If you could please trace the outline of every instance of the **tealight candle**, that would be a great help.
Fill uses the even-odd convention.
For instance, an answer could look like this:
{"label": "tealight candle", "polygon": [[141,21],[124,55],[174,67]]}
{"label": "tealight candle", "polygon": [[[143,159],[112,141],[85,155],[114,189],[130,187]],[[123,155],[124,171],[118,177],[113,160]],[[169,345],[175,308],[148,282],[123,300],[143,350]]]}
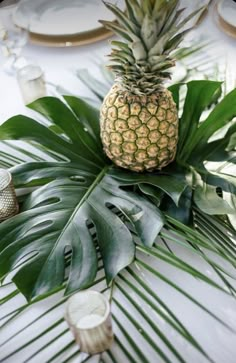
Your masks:
{"label": "tealight candle", "polygon": [[67,301],[65,318],[69,325],[77,343],[79,344],[81,351],[91,355],[100,353],[110,348],[113,341],[113,336],[111,320],[110,305],[104,295],[95,291],[87,290],[75,294]]}
{"label": "tealight candle", "polygon": [[44,75],[42,70],[39,66],[30,64],[19,69],[17,73],[17,78],[18,82],[22,95],[25,104],[28,104],[34,101],[39,98],[46,96],[47,93],[44,79]]}
{"label": "tealight candle", "polygon": [[12,182],[12,178],[11,173],[4,169],[0,169],[0,221],[2,221],[7,219],[18,213],[19,208],[18,203],[16,197],[15,190]]}
{"label": "tealight candle", "polygon": [[76,325],[77,328],[80,329],[87,329],[91,328],[95,325],[97,325],[101,323],[103,319],[103,317],[97,314],[90,314],[92,315],[88,315],[81,318]]}

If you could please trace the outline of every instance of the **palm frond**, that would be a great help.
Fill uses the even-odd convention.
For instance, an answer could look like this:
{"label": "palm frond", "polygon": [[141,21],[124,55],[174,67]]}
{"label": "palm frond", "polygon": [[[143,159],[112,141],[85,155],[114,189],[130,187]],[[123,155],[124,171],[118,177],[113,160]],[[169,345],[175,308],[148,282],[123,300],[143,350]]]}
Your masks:
{"label": "palm frond", "polygon": [[[103,269],[92,287],[109,295],[111,294],[113,321],[116,338],[110,353],[105,353],[103,359],[107,361],[107,354],[114,357],[115,361],[120,362],[121,357],[131,362],[155,362],[157,356],[167,362],[187,362],[195,357],[201,361],[214,361],[213,356],[209,357],[208,347],[204,340],[195,338],[190,322],[175,312],[176,298],[180,304],[195,304],[197,311],[202,311],[214,326],[224,326],[229,332],[236,329],[231,320],[226,321],[224,314],[220,319],[220,311],[212,313],[212,300],[216,292],[225,288],[217,286],[213,279],[217,279],[217,275],[212,267],[211,277],[205,276],[201,271],[204,265],[203,258],[191,244],[188,245],[189,252],[188,260],[194,261],[194,266],[187,266],[182,256],[187,244],[193,240],[189,233],[194,236],[195,232],[178,223],[179,230],[175,230],[175,237],[171,238],[168,231],[163,232],[156,244],[151,250],[141,246],[137,246],[137,255],[135,263],[115,279],[112,290],[106,288]],[[1,328],[3,340],[0,351],[4,352],[3,361],[11,358],[29,362],[33,359],[36,352],[39,359],[49,362],[64,362],[76,359],[87,360],[75,344],[67,326],[63,320],[65,298],[60,298],[62,293],[58,293],[47,299],[46,309],[44,305],[44,299],[30,303],[24,304],[6,315]],[[44,310],[28,323],[24,316],[27,316],[29,309],[39,311]],[[201,235],[202,243],[211,249],[211,241]],[[204,298],[204,291],[211,291],[211,300],[207,303]],[[188,351],[183,353],[181,348],[184,341],[189,346]],[[200,297],[195,298],[193,292],[197,286]],[[230,299],[223,291],[221,293],[229,303]],[[8,295],[7,302],[12,301],[15,297]],[[24,340],[24,344],[15,345],[17,341]],[[12,335],[11,331],[12,325],[17,326]],[[55,353],[55,348],[60,345],[60,349]],[[184,235],[189,242],[182,240]],[[168,299],[167,290],[172,297]],[[162,259],[161,253],[167,257]],[[209,217],[211,224],[215,223]],[[180,282],[185,280],[185,286]],[[10,330],[10,337],[6,331]],[[170,223],[175,222],[170,218]],[[46,338],[40,340],[40,336]],[[171,337],[175,336],[174,342]],[[203,324],[203,320],[198,323]]]}

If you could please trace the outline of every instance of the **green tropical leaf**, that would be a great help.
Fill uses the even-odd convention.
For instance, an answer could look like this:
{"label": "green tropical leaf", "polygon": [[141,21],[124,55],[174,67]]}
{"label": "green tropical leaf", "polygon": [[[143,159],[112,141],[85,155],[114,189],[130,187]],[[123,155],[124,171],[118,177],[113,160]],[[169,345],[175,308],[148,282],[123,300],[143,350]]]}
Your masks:
{"label": "green tropical leaf", "polygon": [[160,189],[158,189],[153,186],[149,184],[138,184],[138,186],[142,193],[146,194],[159,208],[161,202],[164,195],[164,192]]}
{"label": "green tropical leaf", "polygon": [[[98,112],[85,102],[80,100],[78,102],[75,114],[72,113],[68,106],[61,102],[59,99],[51,97],[45,97],[39,101],[41,102],[36,101],[28,106],[44,116],[55,125],[61,128],[67,137],[67,140],[72,143],[74,151],[76,150],[76,146],[80,148],[80,153],[88,159],[92,159],[100,165],[104,165],[104,158],[101,157],[101,153],[102,147],[98,137],[99,120],[98,116]],[[73,97],[67,97],[68,101],[73,103]],[[96,131],[95,136],[90,130]],[[93,128],[91,128],[91,124],[93,124]],[[97,142],[93,142],[95,138]]]}
{"label": "green tropical leaf", "polygon": [[[208,143],[210,138],[219,130],[229,123],[236,115],[236,101],[235,103],[236,95],[236,90],[234,90],[224,97],[224,98],[213,110],[204,122],[201,123],[198,129],[195,134],[195,136],[191,142],[191,145],[189,151],[185,157],[185,161],[189,157],[194,160],[194,156],[202,153]],[[231,130],[232,134],[227,136],[230,137],[235,131],[235,126]]]}
{"label": "green tropical leaf", "polygon": [[234,188],[230,187],[228,192],[223,192],[223,199],[228,203],[232,210],[234,210],[234,213],[232,213],[228,214],[228,217],[231,224],[236,231],[236,196],[232,189]]}
{"label": "green tropical leaf", "polygon": [[203,183],[202,186],[197,186],[194,193],[194,201],[198,207],[200,209],[206,213],[212,215],[216,215],[235,214],[236,210],[231,207],[230,206],[225,200],[217,195],[217,192],[216,187]]}
{"label": "green tropical leaf", "polygon": [[203,211],[207,214],[216,215],[235,214],[236,210],[230,207],[230,206],[223,198],[219,196],[217,192],[217,188],[221,188],[221,191],[227,189],[229,185],[233,188],[234,192],[236,191],[236,185],[230,184],[230,181],[225,180],[216,175],[213,175],[209,173],[205,176],[201,178],[200,175],[195,172],[194,175],[194,181],[195,189],[193,195],[194,202],[195,202],[199,209]]}
{"label": "green tropical leaf", "polygon": [[187,225],[191,224],[193,219],[192,212],[192,194],[193,196],[192,188],[188,186],[183,193],[179,201],[179,202],[178,206],[175,205],[171,199],[167,197],[163,199],[161,207],[165,212],[167,215]]}
{"label": "green tropical leaf", "polygon": [[[192,196],[197,190],[196,180],[191,176],[197,172],[200,179],[217,192],[212,193],[213,203],[226,201],[232,209],[234,205],[228,200],[235,194],[236,176],[224,174],[223,170],[211,171],[204,167],[204,158],[190,164],[181,159],[160,172],[141,174],[132,173],[113,167],[103,154],[99,136],[98,112],[82,100],[71,96],[65,98],[65,103],[53,98],[42,99],[30,106],[46,118],[40,123],[23,116],[12,118],[0,127],[0,140],[24,140],[32,152],[22,146],[17,146],[19,152],[15,158],[14,148],[18,144],[0,143],[6,147],[0,160],[10,166],[17,192],[27,186],[27,194],[22,198],[20,214],[0,224],[0,269],[3,285],[0,289],[2,307],[8,306],[8,310],[1,309],[1,361],[17,360],[19,356],[27,363],[36,358],[46,362],[92,361],[80,352],[63,319],[62,313],[67,295],[86,287],[94,288],[110,296],[115,336],[113,347],[98,358],[102,362],[149,362],[153,359],[168,362],[188,362],[195,356],[197,361],[218,361],[217,353],[209,350],[209,344],[194,332],[189,321],[190,317],[185,317],[186,306],[192,307],[194,318],[198,310],[208,318],[209,324],[226,329],[230,338],[235,332],[235,324],[222,313],[222,306],[216,309],[220,294],[231,309],[236,295],[235,278],[236,259],[235,232],[225,216],[219,218],[207,214],[208,205],[199,210],[193,202]],[[221,141],[221,152],[225,152],[227,164],[233,152]],[[182,101],[181,85],[171,87],[177,100]],[[17,305],[13,301],[23,294],[31,301]],[[211,293],[207,300],[204,294],[196,296],[195,290],[202,288]],[[26,318],[34,307],[40,313],[30,321]],[[233,128],[229,128],[227,138],[231,141]],[[181,301],[181,310],[176,309],[176,301]],[[216,148],[212,150],[211,159],[217,154]],[[15,282],[8,284],[8,278]],[[8,331],[13,323],[15,328]],[[188,348],[183,352],[183,344]],[[204,322],[198,319],[199,324]]]}
{"label": "green tropical leaf", "polygon": [[[214,286],[217,290],[222,288],[210,277],[203,274],[198,262],[195,267],[185,262],[176,246],[180,243],[190,248],[189,257],[192,253],[198,261],[201,255],[195,247],[213,249],[212,243],[218,244],[217,240],[211,239],[204,239],[201,235],[177,222],[174,236],[172,228],[168,240],[168,232],[164,230],[158,242],[152,249],[138,245],[136,262],[114,280],[112,289],[107,289],[104,275],[101,269],[101,274],[91,286],[106,294],[112,301],[113,328],[115,332],[115,340],[111,349],[100,357],[106,362],[112,356],[118,363],[123,355],[126,360],[133,362],[151,362],[152,358],[147,357],[146,352],[151,350],[154,358],[172,362],[172,353],[178,362],[188,361],[188,356],[184,355],[181,349],[183,341],[192,354],[196,355],[200,361],[205,360],[210,362],[214,361],[207,353],[207,345],[199,343],[187,326],[187,319],[184,324],[174,312],[173,305],[176,305],[175,299],[165,301],[165,287],[172,290],[172,297],[174,292],[180,301],[186,306],[186,299],[198,309],[208,316],[212,323],[217,324],[230,332],[230,326],[211,311],[206,302],[195,298],[191,294],[187,286],[181,287],[179,282],[174,280],[172,274],[178,272],[182,280],[185,274],[191,276],[191,284],[200,280],[205,284]],[[59,301],[49,301],[45,309],[45,301],[40,298],[28,304],[23,304],[16,309],[12,304],[10,311],[4,318],[1,328],[1,332],[7,332],[8,327],[14,324],[16,328],[8,338],[2,333],[1,338],[1,350],[5,352],[2,356],[2,362],[20,355],[26,363],[39,356],[46,362],[68,362],[74,359],[79,359],[83,362],[89,361],[91,357],[85,357],[81,354],[72,337],[62,317],[63,308],[66,298],[61,298],[57,294]],[[39,313],[30,321],[24,318],[34,306]],[[15,346],[14,342],[21,340],[26,331],[28,335],[22,343]],[[6,297],[6,303],[11,301],[18,290]],[[219,227],[209,218],[210,225],[216,232]],[[51,347],[55,344],[60,344],[60,348],[52,351]],[[147,279],[147,274],[155,280],[156,284]],[[160,263],[168,266],[169,274],[166,268],[160,268]],[[203,217],[202,225],[210,230]],[[173,341],[173,333],[179,338]],[[39,338],[48,337],[46,342]],[[162,248],[161,241],[166,241]],[[169,223],[175,222],[170,218]],[[188,241],[196,245],[191,246]],[[195,235],[196,240],[191,238]],[[226,237],[222,238],[220,244]],[[69,260],[72,255],[68,255]]]}
{"label": "green tropical leaf", "polygon": [[195,157],[193,161],[193,164],[197,164],[201,162],[208,161],[226,161],[229,155],[229,151],[233,149],[236,145],[236,141],[234,143],[233,136],[236,130],[236,123],[233,123],[229,128],[227,132],[224,136],[219,139],[212,141],[205,145],[205,146]]}
{"label": "green tropical leaf", "polygon": [[182,194],[187,186],[187,183],[184,176],[180,177],[176,176],[177,175],[165,174],[159,173],[155,175],[155,173],[150,174],[140,174],[128,172],[122,170],[116,169],[112,169],[108,172],[112,177],[118,180],[123,185],[133,185],[143,183],[149,184],[156,187],[160,189],[170,196],[177,206]]}
{"label": "green tropical leaf", "polygon": [[185,160],[185,155],[189,153],[188,146],[189,143],[193,142],[194,137],[199,125],[199,121],[202,113],[211,103],[214,95],[221,85],[221,82],[206,81],[192,81],[188,83],[187,88],[187,94],[185,100],[185,104],[180,124],[180,133],[179,135],[180,141],[178,145],[178,157]]}
{"label": "green tropical leaf", "polygon": [[180,89],[183,84],[181,83],[173,85],[168,88],[171,92],[174,100],[179,111],[180,103]]}
{"label": "green tropical leaf", "polygon": [[99,110],[98,110],[90,105],[86,102],[76,97],[70,96],[64,96],[65,100],[67,103],[71,108],[83,126],[85,130],[89,132],[89,133],[94,139],[99,147],[99,151],[101,151],[102,146],[101,142],[99,143],[100,136],[99,115]]}
{"label": "green tropical leaf", "polygon": [[[31,119],[20,116],[7,121],[1,128],[1,138],[27,139],[31,136],[36,141],[40,142],[54,152],[68,158],[71,161],[54,163],[43,162],[37,163],[27,163],[12,169],[16,187],[29,186],[42,186],[31,194],[22,206],[21,214],[6,222],[1,225],[1,230],[5,237],[1,239],[0,245],[1,257],[4,261],[0,268],[0,274],[2,278],[12,270],[19,261],[27,256],[32,255],[31,259],[16,274],[13,279],[20,290],[28,299],[34,298],[38,295],[45,294],[61,285],[65,276],[65,268],[64,253],[66,248],[70,248],[73,252],[73,258],[71,262],[71,269],[66,292],[68,293],[85,287],[94,280],[97,268],[96,255],[96,248],[89,234],[87,223],[91,221],[95,225],[98,236],[99,249],[102,255],[108,284],[115,277],[118,272],[131,263],[134,257],[134,243],[127,227],[109,208],[110,204],[120,209],[134,226],[139,234],[142,242],[151,247],[165,222],[159,210],[153,206],[151,202],[133,193],[127,193],[119,188],[125,184],[109,177],[109,165],[102,166],[103,157],[102,150],[98,154],[100,139],[98,139],[95,148],[91,142],[91,137],[98,137],[97,127],[98,119],[98,114],[87,106],[84,102],[70,97],[69,102],[76,114],[71,112],[65,104],[55,98],[48,98],[40,100],[29,106],[46,116],[63,130],[63,134],[55,134],[46,127]],[[80,136],[77,141],[74,131],[76,123],[86,126],[88,131],[78,128],[84,138]],[[22,128],[14,128],[14,124],[20,120]],[[58,109],[60,117],[55,116]],[[22,278],[26,273],[27,279]],[[68,126],[68,119],[72,122]],[[95,160],[94,151],[97,151]],[[70,143],[66,140],[70,137]]]}

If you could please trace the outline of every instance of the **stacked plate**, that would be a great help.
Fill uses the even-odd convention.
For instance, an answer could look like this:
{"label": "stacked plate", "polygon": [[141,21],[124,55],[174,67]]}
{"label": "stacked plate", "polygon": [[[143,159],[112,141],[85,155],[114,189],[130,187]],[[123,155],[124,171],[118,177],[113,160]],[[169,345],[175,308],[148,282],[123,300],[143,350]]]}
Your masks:
{"label": "stacked plate", "polygon": [[222,0],[218,2],[216,9],[218,17],[218,22],[221,27],[225,32],[231,36],[236,37],[236,0]]}
{"label": "stacked plate", "polygon": [[[37,43],[50,46],[71,46],[91,43],[105,38],[111,35],[111,32],[106,29],[99,24],[99,19],[106,19],[111,21],[115,20],[106,8],[101,0],[91,0],[87,1],[81,0],[22,0],[14,13],[14,22],[20,27],[28,30],[30,34],[31,40]],[[124,2],[122,0],[118,0],[119,4]]]}

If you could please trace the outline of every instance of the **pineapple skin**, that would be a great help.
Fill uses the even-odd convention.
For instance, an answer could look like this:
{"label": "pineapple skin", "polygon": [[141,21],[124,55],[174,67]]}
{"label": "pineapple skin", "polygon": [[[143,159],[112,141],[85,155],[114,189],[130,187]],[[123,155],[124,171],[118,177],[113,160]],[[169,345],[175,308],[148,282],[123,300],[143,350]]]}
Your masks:
{"label": "pineapple skin", "polygon": [[105,98],[102,105],[100,117],[101,137],[105,153],[117,166],[137,172],[152,171],[156,169],[162,169],[174,160],[176,155],[178,139],[178,114],[175,102],[170,91],[164,88],[156,94],[142,96],[130,94],[117,83],[111,89]]}

